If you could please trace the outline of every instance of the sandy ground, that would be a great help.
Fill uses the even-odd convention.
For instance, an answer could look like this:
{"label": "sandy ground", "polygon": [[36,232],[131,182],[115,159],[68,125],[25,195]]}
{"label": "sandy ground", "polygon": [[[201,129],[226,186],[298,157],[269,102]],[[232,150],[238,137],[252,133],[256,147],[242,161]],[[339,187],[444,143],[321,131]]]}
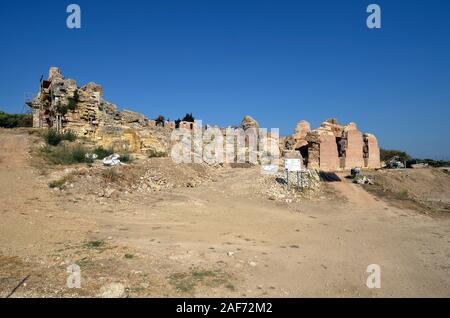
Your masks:
{"label": "sandy ground", "polygon": [[[260,172],[258,168],[240,169],[223,169],[215,182],[208,182],[194,188],[179,188],[147,195],[136,195],[133,201],[87,202],[73,194],[69,195],[50,190],[45,180],[29,163],[30,137],[25,133],[0,131],[0,297],[6,297],[17,287],[11,297],[72,297],[101,296],[112,282],[125,286],[123,296],[174,297],[178,296],[209,297],[429,297],[450,297],[450,218],[445,215],[427,215],[414,210],[402,209],[375,197],[349,181],[327,184],[339,200],[306,201],[301,203],[284,204],[255,196],[254,184]],[[71,289],[66,287],[67,266],[73,263],[81,267],[81,289]],[[366,285],[368,264],[378,264],[381,268],[381,289],[369,289]]]}

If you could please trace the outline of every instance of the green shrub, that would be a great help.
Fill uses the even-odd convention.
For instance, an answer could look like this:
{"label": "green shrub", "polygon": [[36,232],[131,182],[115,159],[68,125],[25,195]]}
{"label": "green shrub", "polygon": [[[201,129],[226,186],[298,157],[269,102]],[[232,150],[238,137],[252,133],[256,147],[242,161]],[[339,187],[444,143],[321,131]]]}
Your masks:
{"label": "green shrub", "polygon": [[103,240],[98,240],[94,241],[89,241],[83,244],[83,247],[90,249],[98,249],[104,247],[106,244],[107,243]]}
{"label": "green shrub", "polygon": [[149,158],[164,157],[165,157],[168,155],[164,152],[152,149],[148,152]]}
{"label": "green shrub", "polygon": [[65,182],[66,181],[61,179],[59,180],[53,181],[49,183],[49,187],[53,189],[53,188],[57,188],[61,189],[64,188]]}
{"label": "green shrub", "polygon": [[102,160],[103,159],[113,154],[114,153],[113,149],[110,148],[106,149],[101,146],[99,147],[98,147],[94,150],[94,154],[97,155],[98,159]]}
{"label": "green shrub", "polygon": [[77,137],[75,133],[69,130],[67,130],[63,132],[58,132],[58,131],[54,129],[50,129],[43,135],[44,139],[48,145],[57,146],[61,141],[66,140],[71,142],[76,141]]}
{"label": "green shrub", "polygon": [[74,162],[75,163],[93,162],[91,161],[93,160],[89,158],[85,155],[87,155],[87,151],[80,145],[78,145],[72,149],[71,155]]}
{"label": "green shrub", "polygon": [[442,160],[424,159],[417,159],[410,163],[421,163],[428,164],[429,166],[437,168],[442,167],[449,167],[450,165],[450,161],[446,160]]}
{"label": "green shrub", "polygon": [[78,96],[76,92],[74,93],[74,97],[69,97],[68,99],[68,103],[63,105],[64,104],[59,104],[56,106],[56,110],[59,114],[64,116],[65,115],[70,111],[74,111],[76,109],[78,101]]}
{"label": "green shrub", "polygon": [[68,148],[69,147],[56,147],[52,149],[51,147],[46,147],[42,149],[42,153],[47,160],[48,161],[53,164],[68,164],[72,163],[72,160],[70,152]]}
{"label": "green shrub", "polygon": [[59,165],[65,165],[81,163],[91,163],[94,161],[90,158],[86,157],[87,151],[83,146],[79,145],[73,147],[71,146],[60,145],[56,147],[45,147],[41,150],[41,154],[46,160],[52,164]]}
{"label": "green shrub", "polygon": [[119,160],[124,163],[128,163],[132,162],[132,157],[128,154],[123,154],[122,156],[121,154]]}
{"label": "green shrub", "polygon": [[71,181],[73,177],[73,174],[70,174],[65,176],[60,179],[53,181],[48,184],[50,188],[54,189],[52,188],[64,189],[66,184],[67,183]]}
{"label": "green shrub", "polygon": [[182,121],[189,122],[194,122],[195,120],[195,119],[192,114],[193,113],[187,113],[182,120]]}
{"label": "green shrub", "polygon": [[63,140],[66,140],[72,142],[76,140],[77,139],[77,135],[72,131],[71,130],[67,130],[63,132],[62,135]]}
{"label": "green shrub", "polygon": [[394,157],[394,156],[398,156],[399,158],[402,162],[407,161],[412,159],[410,155],[403,151],[395,150],[380,149],[380,156],[382,161],[386,161]]}
{"label": "green shrub", "polygon": [[77,103],[77,99],[75,98],[69,98],[68,103],[67,109],[71,111],[74,111],[76,109]]}
{"label": "green shrub", "polygon": [[48,145],[57,146],[62,140],[62,136],[56,130],[52,129],[51,129],[44,133],[43,137]]}
{"label": "green shrub", "polygon": [[31,114],[10,114],[3,112],[0,111],[0,127],[5,128],[27,127],[32,127],[33,125],[33,119]]}

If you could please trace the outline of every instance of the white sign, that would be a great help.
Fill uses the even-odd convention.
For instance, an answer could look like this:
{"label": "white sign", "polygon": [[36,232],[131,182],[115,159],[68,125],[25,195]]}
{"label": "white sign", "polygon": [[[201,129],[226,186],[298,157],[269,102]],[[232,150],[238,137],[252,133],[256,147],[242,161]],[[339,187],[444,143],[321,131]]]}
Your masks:
{"label": "white sign", "polygon": [[285,159],[285,170],[288,171],[294,172],[301,171],[301,159]]}

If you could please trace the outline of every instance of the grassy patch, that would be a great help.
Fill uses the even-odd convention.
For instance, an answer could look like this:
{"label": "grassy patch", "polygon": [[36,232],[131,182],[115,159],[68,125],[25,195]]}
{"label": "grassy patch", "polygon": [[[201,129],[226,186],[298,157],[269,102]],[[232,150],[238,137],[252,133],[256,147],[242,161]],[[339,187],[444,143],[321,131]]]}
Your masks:
{"label": "grassy patch", "polygon": [[397,199],[402,200],[410,200],[410,195],[409,197],[408,191],[404,190],[403,191],[397,192],[395,193],[397,198]]}
{"label": "grassy patch", "polygon": [[106,149],[101,146],[100,146],[96,148],[93,153],[101,160],[113,154],[114,154],[114,150],[111,148]]}
{"label": "grassy patch", "polygon": [[432,208],[427,206],[416,200],[405,190],[399,191],[397,192],[392,189],[384,187],[378,184],[373,185],[365,185],[363,186],[365,190],[393,206],[403,209],[408,209],[421,211],[423,212],[432,211]]}
{"label": "grassy patch", "polygon": [[119,160],[124,163],[131,163],[133,161],[131,156],[128,154],[122,154],[124,155],[120,155]]}
{"label": "grassy patch", "polygon": [[104,248],[106,244],[104,240],[95,240],[93,241],[89,241],[83,244],[83,247],[89,249],[97,249]]}
{"label": "grassy patch", "polygon": [[41,149],[40,154],[46,161],[52,164],[59,165],[67,165],[81,163],[92,163],[92,159],[87,157],[86,155],[88,152],[83,146],[79,145],[74,146],[58,145],[60,146],[52,147],[48,146]]}
{"label": "grassy patch", "polygon": [[58,180],[53,181],[48,184],[50,188],[54,189],[52,188],[64,189],[66,184],[70,179],[68,176],[66,176]]}
{"label": "grassy patch", "polygon": [[42,135],[44,139],[48,145],[55,146],[59,145],[62,141],[66,140],[71,142],[76,141],[77,137],[75,133],[69,130],[67,130],[63,132],[58,132],[58,131],[54,129],[50,129]]}
{"label": "grassy patch", "polygon": [[148,153],[149,158],[166,157],[167,155],[167,153],[162,151],[158,151],[153,149],[151,149]]}
{"label": "grassy patch", "polygon": [[222,286],[230,290],[235,290],[235,287],[229,282],[230,278],[228,274],[222,272],[217,270],[192,269],[190,272],[177,273],[171,274],[168,278],[169,283],[179,291],[185,293],[193,293],[196,287],[200,286],[206,286],[215,288]]}
{"label": "grassy patch", "polygon": [[103,170],[103,174],[102,174],[105,181],[109,183],[118,181],[120,179],[121,175],[116,169],[112,168],[104,171]]}

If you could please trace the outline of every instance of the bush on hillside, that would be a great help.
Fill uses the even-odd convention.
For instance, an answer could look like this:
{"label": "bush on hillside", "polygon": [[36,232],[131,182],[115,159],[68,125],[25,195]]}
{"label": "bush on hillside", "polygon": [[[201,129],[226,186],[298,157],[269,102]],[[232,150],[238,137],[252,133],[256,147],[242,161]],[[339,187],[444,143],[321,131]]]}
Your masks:
{"label": "bush on hillside", "polygon": [[10,114],[3,112],[0,111],[0,127],[3,128],[7,128],[28,127],[32,127],[33,125],[33,119],[31,114]]}

